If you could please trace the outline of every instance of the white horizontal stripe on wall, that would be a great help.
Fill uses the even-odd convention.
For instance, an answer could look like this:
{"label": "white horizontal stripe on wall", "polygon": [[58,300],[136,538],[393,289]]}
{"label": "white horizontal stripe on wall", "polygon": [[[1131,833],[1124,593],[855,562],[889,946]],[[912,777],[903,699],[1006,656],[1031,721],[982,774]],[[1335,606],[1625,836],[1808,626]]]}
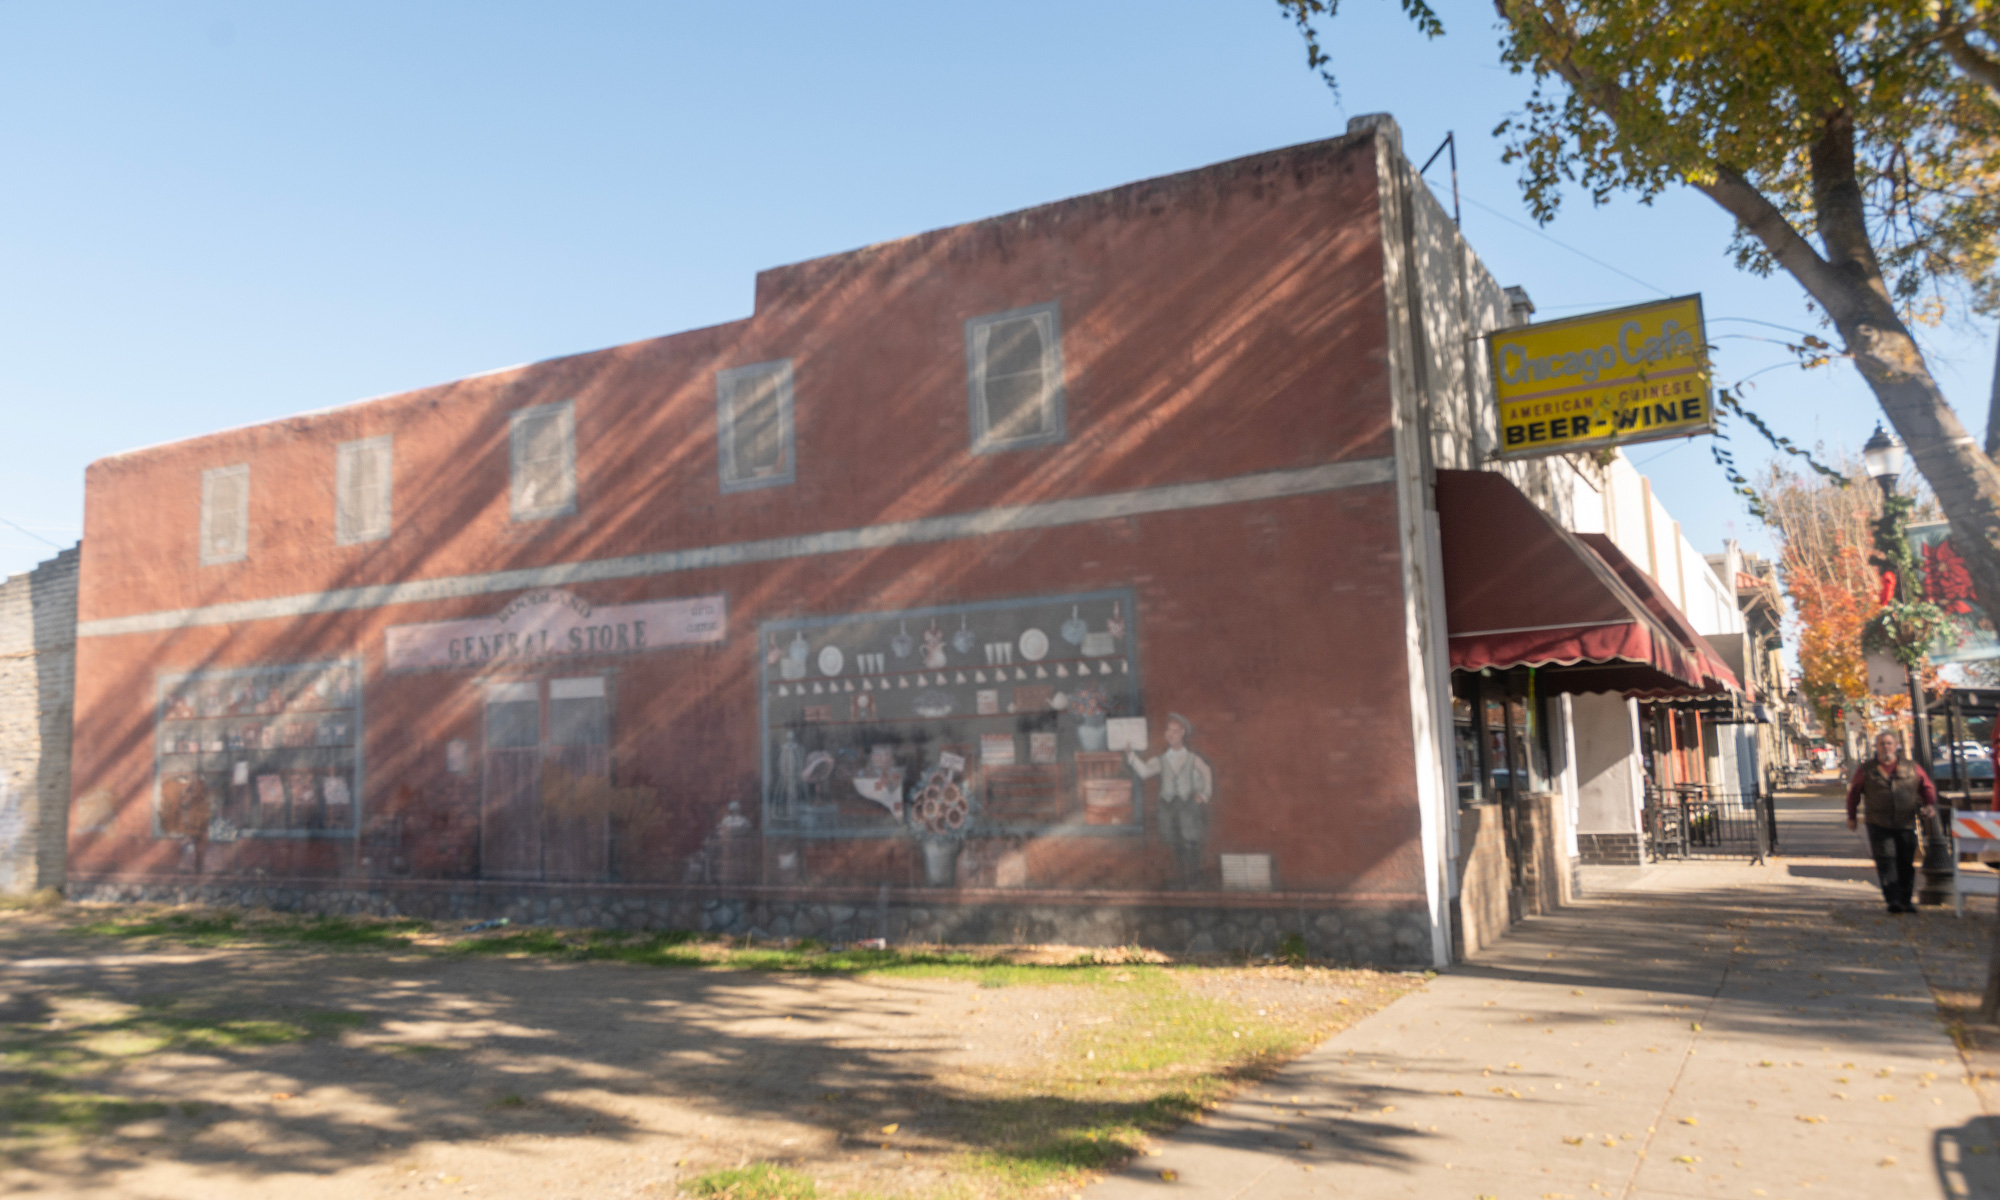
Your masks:
{"label": "white horizontal stripe on wall", "polygon": [[625,579],[788,559],[945,541],[1310,494],[1388,482],[1393,476],[1393,458],[1383,457],[1200,482],[989,509],[826,532],[486,573],[397,582],[108,618],[79,623],[77,637],[94,638],[375,608],[616,579]]}

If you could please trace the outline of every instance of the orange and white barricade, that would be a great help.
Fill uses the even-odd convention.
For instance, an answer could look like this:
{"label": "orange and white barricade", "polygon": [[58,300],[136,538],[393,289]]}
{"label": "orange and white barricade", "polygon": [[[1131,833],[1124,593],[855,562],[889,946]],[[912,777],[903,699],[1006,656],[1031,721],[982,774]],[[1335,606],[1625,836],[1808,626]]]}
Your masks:
{"label": "orange and white barricade", "polygon": [[[1952,823],[1952,831],[1959,853],[1977,853],[1990,862],[1989,856],[2000,855],[2000,812],[1955,812]],[[1954,855],[1954,912],[1962,917],[1964,898],[1967,894],[2000,895],[2000,876],[1984,872],[1969,876],[1958,869]]]}

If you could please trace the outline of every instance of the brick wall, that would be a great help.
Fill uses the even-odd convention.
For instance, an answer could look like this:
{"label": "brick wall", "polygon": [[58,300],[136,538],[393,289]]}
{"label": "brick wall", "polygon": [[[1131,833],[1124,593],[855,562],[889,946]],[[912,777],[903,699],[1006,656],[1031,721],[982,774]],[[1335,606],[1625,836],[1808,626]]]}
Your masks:
{"label": "brick wall", "polygon": [[43,887],[60,887],[64,883],[72,724],[79,548],[71,548],[35,569],[0,582],[0,893],[27,893]]}

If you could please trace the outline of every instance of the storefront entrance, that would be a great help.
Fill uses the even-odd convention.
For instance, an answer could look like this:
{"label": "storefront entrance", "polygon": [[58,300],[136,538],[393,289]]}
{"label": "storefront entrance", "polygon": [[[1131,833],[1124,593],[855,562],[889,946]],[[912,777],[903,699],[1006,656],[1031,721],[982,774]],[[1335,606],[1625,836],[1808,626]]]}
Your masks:
{"label": "storefront entrance", "polygon": [[485,755],[480,828],[482,873],[494,878],[596,880],[608,875],[610,827],[604,798],[608,790],[608,712],[604,677],[583,677],[489,683],[485,696]]}

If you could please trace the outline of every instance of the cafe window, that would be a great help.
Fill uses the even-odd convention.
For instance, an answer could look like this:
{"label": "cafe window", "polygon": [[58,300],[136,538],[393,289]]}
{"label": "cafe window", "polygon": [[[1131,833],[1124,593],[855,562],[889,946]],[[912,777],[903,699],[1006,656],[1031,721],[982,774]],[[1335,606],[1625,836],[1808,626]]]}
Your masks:
{"label": "cafe window", "polygon": [[717,374],[717,392],[721,487],[724,493],[792,483],[794,478],[791,362],[784,360],[724,370]]}
{"label": "cafe window", "polygon": [[1473,701],[1461,695],[1453,695],[1452,702],[1457,797],[1462,805],[1476,802],[1481,795],[1480,776],[1479,732],[1475,719],[1475,710]]}
{"label": "cafe window", "polygon": [[1054,302],[970,319],[965,324],[972,449],[979,453],[1016,449],[1059,442],[1065,437],[1064,393],[1058,306]]}
{"label": "cafe window", "polygon": [[336,477],[336,542],[345,545],[386,538],[390,534],[391,518],[393,449],[391,436],[384,436],[342,443],[337,448]]}
{"label": "cafe window", "polygon": [[535,520],[573,513],[576,501],[574,409],[570,402],[522,408],[511,415],[510,435],[512,465],[510,507],[514,520]]}
{"label": "cafe window", "polygon": [[249,468],[246,463],[204,471],[202,478],[200,526],[200,561],[205,565],[233,562],[244,559],[247,553],[249,486]]}

